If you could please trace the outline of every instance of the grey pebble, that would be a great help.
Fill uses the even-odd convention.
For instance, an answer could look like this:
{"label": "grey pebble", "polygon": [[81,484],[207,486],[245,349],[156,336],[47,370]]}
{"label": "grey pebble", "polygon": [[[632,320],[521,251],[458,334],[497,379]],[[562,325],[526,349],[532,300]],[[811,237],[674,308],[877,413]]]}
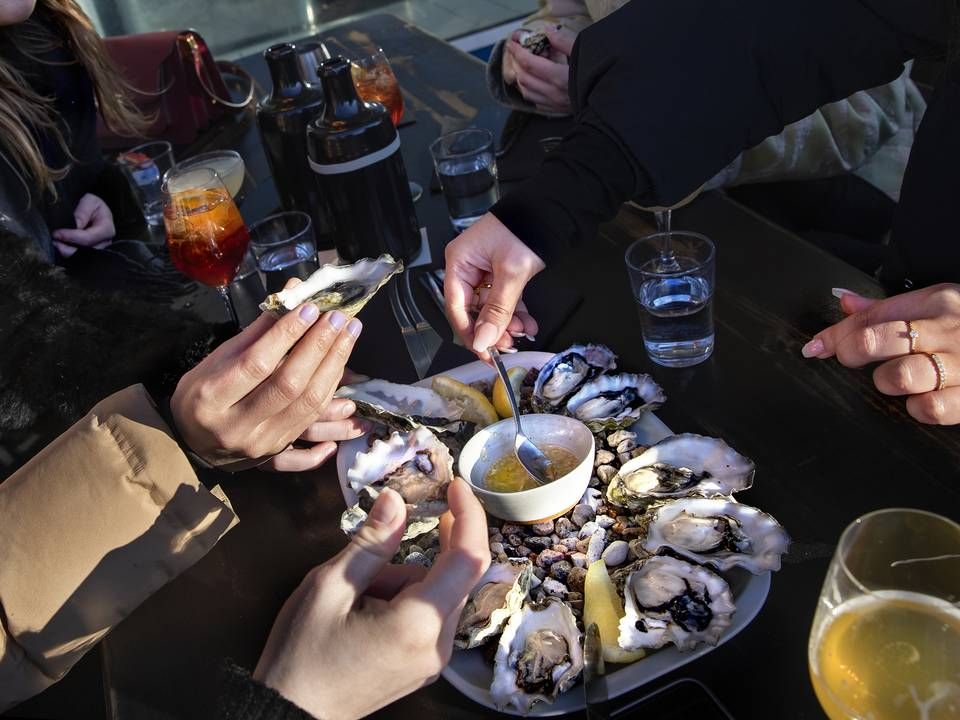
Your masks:
{"label": "grey pebble", "polygon": [[521,545],[516,548],[519,557],[527,557],[533,552],[530,548],[525,545]]}
{"label": "grey pebble", "polygon": [[533,549],[534,552],[538,552],[554,545],[549,537],[531,536],[524,541],[524,544]]}
{"label": "grey pebble", "polygon": [[589,538],[594,532],[598,526],[595,520],[590,520],[592,521],[587,522],[582,525],[578,534],[579,538]]}
{"label": "grey pebble", "polygon": [[404,565],[420,565],[426,567],[430,567],[432,563],[430,559],[422,552],[415,552],[407,555],[404,561]]}
{"label": "grey pebble", "polygon": [[598,467],[596,472],[601,482],[608,484],[617,473],[617,469],[611,465],[605,465]]}
{"label": "grey pebble", "polygon": [[577,568],[586,568],[587,561],[587,557],[585,553],[581,552],[576,552],[569,555],[569,561]]}
{"label": "grey pebble", "polygon": [[578,539],[576,546],[577,552],[582,553],[586,553],[589,546],[590,538],[584,538]]}
{"label": "grey pebble", "polygon": [[595,476],[592,476],[588,484],[589,487],[593,488],[597,488],[602,484],[599,478]]}
{"label": "grey pebble", "polygon": [[563,598],[566,596],[568,591],[566,586],[559,581],[553,578],[546,578],[543,582],[541,588],[546,594],[554,597]]}
{"label": "grey pebble", "polygon": [[507,535],[518,534],[522,532],[522,528],[515,524],[505,524],[501,527],[500,531],[503,535]]}
{"label": "grey pebble", "polygon": [[530,588],[531,590],[537,587],[542,584],[542,579],[535,574],[532,574],[530,580]]}
{"label": "grey pebble", "polygon": [[593,489],[588,487],[581,498],[579,504],[589,505],[596,512],[602,501],[603,494],[599,490]]}
{"label": "grey pebble", "polygon": [[490,549],[491,553],[499,555],[504,553],[504,547],[503,543],[499,542],[490,542]]}
{"label": "grey pebble", "polygon": [[556,534],[562,539],[570,537],[577,534],[577,528],[572,520],[566,517],[560,517],[555,523]]}
{"label": "grey pebble", "polygon": [[606,544],[606,531],[602,529],[598,528],[590,538],[587,551],[587,563],[589,564],[601,558],[604,549]]}
{"label": "grey pebble", "polygon": [[416,544],[412,544],[408,546],[406,551],[408,555],[417,553],[424,554],[424,549]]}
{"label": "grey pebble", "polygon": [[584,567],[578,566],[574,566],[570,571],[567,577],[567,585],[571,592],[571,596],[574,593],[582,593],[584,590],[584,585],[587,571]]}
{"label": "grey pebble", "polygon": [[606,440],[608,445],[612,448],[616,447],[626,440],[636,441],[636,433],[624,430],[619,430],[607,436]]}
{"label": "grey pebble", "polygon": [[537,557],[536,562],[537,566],[544,567],[548,567],[553,564],[553,563],[564,559],[565,553],[550,549],[542,551]]}
{"label": "grey pebble", "polygon": [[515,534],[510,534],[507,538],[507,540],[510,545],[515,547],[521,545],[523,541],[519,535]]}
{"label": "grey pebble", "polygon": [[636,442],[632,439],[625,439],[616,446],[616,452],[620,455],[630,452],[637,448]]}
{"label": "grey pebble", "polygon": [[567,577],[573,566],[569,561],[563,560],[551,564],[549,572],[550,576],[563,583],[567,583]]}
{"label": "grey pebble", "polygon": [[552,544],[554,545],[558,544],[561,538],[557,533],[552,533],[549,537],[551,541]]}
{"label": "grey pebble", "polygon": [[602,553],[601,557],[607,567],[614,567],[623,564],[627,559],[629,548],[628,543],[622,540],[618,540],[611,543]]}
{"label": "grey pebble", "polygon": [[546,570],[538,566],[533,566],[533,575],[537,577],[541,582],[547,575]]}
{"label": "grey pebble", "polygon": [[633,458],[629,452],[625,452],[618,455],[618,459],[621,465],[626,463]]}
{"label": "grey pebble", "polygon": [[598,527],[602,528],[606,530],[613,526],[616,522],[615,518],[611,517],[608,515],[598,515],[595,521]]}
{"label": "grey pebble", "polygon": [[595,466],[598,467],[602,465],[607,465],[613,462],[616,456],[613,452],[605,449],[602,449],[597,451],[595,458]]}
{"label": "grey pebble", "polygon": [[504,537],[501,533],[497,532],[489,537],[490,542],[503,542]]}
{"label": "grey pebble", "polygon": [[554,523],[551,521],[547,521],[542,523],[538,523],[530,526],[534,534],[540,536],[548,536],[554,533]]}
{"label": "grey pebble", "polygon": [[573,537],[569,537],[561,539],[560,544],[562,546],[566,549],[567,552],[572,552],[576,550],[576,546],[579,538]]}
{"label": "grey pebble", "polygon": [[572,522],[579,527],[582,527],[584,524],[593,520],[595,516],[595,510],[589,505],[578,504],[574,508],[571,515]]}

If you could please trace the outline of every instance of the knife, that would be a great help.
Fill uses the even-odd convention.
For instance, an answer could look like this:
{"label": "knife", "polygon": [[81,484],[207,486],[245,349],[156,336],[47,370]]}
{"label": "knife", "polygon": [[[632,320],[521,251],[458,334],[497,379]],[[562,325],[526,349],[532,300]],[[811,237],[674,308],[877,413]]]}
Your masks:
{"label": "knife", "polygon": [[608,692],[599,629],[596,623],[591,623],[585,632],[583,682],[587,720],[604,720],[605,715],[600,709],[608,700]]}

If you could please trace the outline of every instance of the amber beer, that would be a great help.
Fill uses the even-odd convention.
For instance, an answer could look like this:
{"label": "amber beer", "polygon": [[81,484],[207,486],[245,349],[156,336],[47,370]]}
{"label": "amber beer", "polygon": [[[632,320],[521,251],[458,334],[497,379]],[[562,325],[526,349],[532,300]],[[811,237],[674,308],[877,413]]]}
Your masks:
{"label": "amber beer", "polygon": [[164,206],[164,218],[167,230],[169,252],[173,264],[187,276],[210,286],[221,287],[228,285],[237,273],[249,242],[249,233],[237,208],[225,189],[191,189],[176,193],[172,201]]}
{"label": "amber beer", "polygon": [[843,602],[831,610],[813,639],[810,657],[810,673],[817,697],[831,720],[955,720],[960,717],[960,608],[944,600],[920,593],[888,590],[878,591]]}

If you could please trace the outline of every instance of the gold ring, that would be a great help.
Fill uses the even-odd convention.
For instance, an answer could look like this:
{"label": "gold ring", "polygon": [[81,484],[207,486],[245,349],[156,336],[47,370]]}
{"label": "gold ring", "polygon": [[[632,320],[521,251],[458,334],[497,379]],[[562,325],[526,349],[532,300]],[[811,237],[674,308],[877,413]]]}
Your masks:
{"label": "gold ring", "polygon": [[936,390],[939,391],[944,389],[947,375],[944,365],[936,353],[923,353],[926,354],[934,365],[937,377],[937,385]]}
{"label": "gold ring", "polygon": [[913,326],[913,322],[910,320],[906,320],[907,330],[907,336],[909,343],[909,350],[910,354],[916,354],[918,350],[919,331]]}
{"label": "gold ring", "polygon": [[479,296],[482,289],[490,289],[493,287],[492,283],[482,283],[482,284],[474,288],[474,295]]}

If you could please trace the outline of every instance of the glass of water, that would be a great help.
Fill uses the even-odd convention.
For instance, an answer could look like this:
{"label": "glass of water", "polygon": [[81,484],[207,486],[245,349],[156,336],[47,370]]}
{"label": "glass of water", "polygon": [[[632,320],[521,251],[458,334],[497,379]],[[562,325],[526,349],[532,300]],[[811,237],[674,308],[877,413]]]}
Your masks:
{"label": "glass of water", "polygon": [[478,220],[499,198],[499,191],[493,134],[484,129],[469,129],[444,135],[431,144],[430,149],[443,193],[447,203],[449,216],[455,230],[460,233]]}
{"label": "glass of water", "polygon": [[174,158],[171,143],[164,141],[153,141],[133,148],[120,155],[118,159],[140,201],[145,220],[150,226],[163,226],[163,203],[161,190],[162,180],[166,172],[174,166]]}
{"label": "glass of water", "polygon": [[676,231],[651,234],[636,241],[626,250],[625,257],[633,293],[638,306],[645,346],[650,357],[655,363],[669,367],[686,367],[705,361],[714,349],[714,332],[712,303],[715,280],[715,246],[708,237],[692,232]]}
{"label": "glass of water", "polygon": [[287,211],[270,216],[250,226],[251,248],[256,259],[258,268],[263,275],[267,293],[273,293],[282,290],[287,280],[293,277],[304,279],[318,269],[317,253],[310,215],[299,211]]}

